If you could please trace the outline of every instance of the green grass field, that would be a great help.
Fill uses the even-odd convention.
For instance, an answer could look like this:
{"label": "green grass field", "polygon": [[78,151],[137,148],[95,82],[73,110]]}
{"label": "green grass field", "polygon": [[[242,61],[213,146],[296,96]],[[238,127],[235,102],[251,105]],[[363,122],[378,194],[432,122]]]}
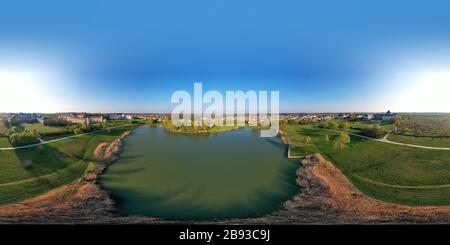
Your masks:
{"label": "green grass field", "polygon": [[114,140],[124,132],[134,126],[130,126],[122,128],[114,129],[109,132],[105,131],[70,139],[30,148],[17,150],[0,151],[0,205],[21,201],[38,195],[60,186],[70,183],[79,178],[83,175],[90,162],[94,159],[94,150],[100,143]]}
{"label": "green grass field", "polygon": [[0,148],[11,147],[11,145],[9,141],[9,138],[7,137],[1,137],[0,135]]}
{"label": "green grass field", "polygon": [[[369,140],[364,140],[358,137],[351,137],[352,143],[348,147],[341,151],[333,148],[332,142],[338,133],[312,127],[296,125],[283,125],[282,129],[289,135],[292,144],[297,145],[291,152],[292,155],[303,155],[316,152],[321,154],[339,168],[359,190],[368,195],[384,201],[408,205],[450,205],[450,151],[440,151],[406,147]],[[303,136],[310,136],[314,142],[310,145],[305,147],[300,146]],[[324,134],[329,134],[330,142],[326,142]]]}
{"label": "green grass field", "polygon": [[358,127],[362,126],[362,127],[366,126],[370,126],[379,124],[382,127],[386,129],[388,129],[392,128],[393,124],[392,122],[385,121],[379,122],[381,121],[354,121],[352,122],[348,122],[351,127]]}
{"label": "green grass field", "polygon": [[64,128],[62,127],[51,127],[43,125],[39,123],[31,123],[33,124],[27,123],[22,124],[20,125],[24,128],[27,128],[31,130],[35,130],[39,133],[55,133]]}
{"label": "green grass field", "polygon": [[422,137],[418,137],[401,135],[391,134],[388,137],[389,140],[396,142],[411,144],[426,146],[437,147],[449,147],[450,149],[450,138],[442,138]]}

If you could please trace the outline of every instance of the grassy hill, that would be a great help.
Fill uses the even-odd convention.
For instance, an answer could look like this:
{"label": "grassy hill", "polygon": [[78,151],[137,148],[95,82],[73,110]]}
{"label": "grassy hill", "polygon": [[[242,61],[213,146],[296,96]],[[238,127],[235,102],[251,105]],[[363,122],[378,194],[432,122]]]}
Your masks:
{"label": "grassy hill", "polygon": [[103,131],[88,135],[84,135],[79,137],[30,148],[17,150],[0,151],[0,205],[21,201],[44,193],[55,188],[72,182],[82,177],[88,165],[94,158],[93,152],[99,143],[112,141],[133,126],[129,126],[108,131]]}
{"label": "grassy hill", "polygon": [[[338,133],[316,128],[310,126],[292,125],[283,125],[282,130],[288,135],[293,145],[297,145],[291,150],[291,155],[303,155],[317,152],[320,153],[342,171],[357,188],[368,195],[384,201],[409,205],[450,205],[450,151],[442,151],[413,148],[403,146],[388,144],[371,140],[366,140],[352,136],[350,145],[341,151],[334,148],[332,142]],[[312,145],[302,146],[301,139],[309,135],[312,139]],[[325,141],[325,135],[329,136],[330,142]]]}
{"label": "grassy hill", "polygon": [[46,133],[55,133],[64,128],[62,127],[52,127],[43,125],[39,123],[23,123],[22,125],[21,123],[21,127],[30,129],[31,130],[35,130],[39,133],[41,134],[41,133],[45,134]]}

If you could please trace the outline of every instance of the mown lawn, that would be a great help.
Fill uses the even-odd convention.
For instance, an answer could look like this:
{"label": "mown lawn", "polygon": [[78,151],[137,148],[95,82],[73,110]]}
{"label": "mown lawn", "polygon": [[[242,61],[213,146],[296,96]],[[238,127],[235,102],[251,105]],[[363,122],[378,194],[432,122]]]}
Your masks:
{"label": "mown lawn", "polygon": [[422,137],[407,136],[403,135],[391,134],[388,137],[389,140],[396,142],[411,144],[426,146],[435,147],[449,147],[450,149],[450,138],[442,138]]}
{"label": "mown lawn", "polygon": [[[406,147],[369,140],[351,136],[352,143],[348,147],[341,151],[333,148],[332,143],[338,133],[311,127],[296,125],[285,125],[281,128],[288,134],[293,144],[300,144],[290,153],[302,155],[312,152],[320,153],[342,171],[357,188],[368,195],[384,201],[409,205],[450,205],[450,151],[440,151]],[[303,136],[311,136],[313,143],[305,147],[300,146]],[[325,141],[325,134],[329,135],[330,142]]]}
{"label": "mown lawn", "polygon": [[44,193],[55,188],[72,182],[82,176],[91,161],[94,160],[94,150],[100,143],[114,140],[124,132],[134,126],[126,126],[128,127],[114,129],[83,136],[26,149],[4,151],[0,151],[0,205],[21,201]]}
{"label": "mown lawn", "polygon": [[11,147],[11,145],[9,141],[9,138],[8,137],[4,137],[0,136],[0,148]]}
{"label": "mown lawn", "polygon": [[31,130],[35,130],[39,133],[45,134],[46,133],[55,133],[60,131],[64,127],[52,127],[43,125],[39,123],[25,123],[21,125],[23,128],[27,128]]}

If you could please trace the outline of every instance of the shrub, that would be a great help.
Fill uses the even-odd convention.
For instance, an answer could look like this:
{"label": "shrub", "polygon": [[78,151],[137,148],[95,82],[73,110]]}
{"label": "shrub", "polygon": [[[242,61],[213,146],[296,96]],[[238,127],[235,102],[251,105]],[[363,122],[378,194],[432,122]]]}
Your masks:
{"label": "shrub", "polygon": [[335,140],[333,144],[333,147],[340,150],[341,151],[345,148],[351,143],[351,139],[349,135],[346,133],[341,133]]}
{"label": "shrub", "polygon": [[324,122],[322,125],[323,128],[336,130],[337,129],[339,128],[339,123],[337,121],[333,120],[329,120],[329,121]]}
{"label": "shrub", "polygon": [[21,146],[35,144],[41,142],[37,139],[38,135],[36,132],[32,132],[28,130],[26,130],[22,132],[18,132],[11,134],[9,138],[11,145],[16,146]]}
{"label": "shrub", "polygon": [[46,126],[67,126],[71,123],[61,118],[47,118],[49,119],[45,120],[43,124]]}
{"label": "shrub", "polygon": [[312,140],[310,136],[305,136],[302,141],[303,143],[303,144],[307,145],[311,144]]}
{"label": "shrub", "polygon": [[375,126],[365,127],[360,129],[362,135],[373,138],[379,138],[383,137],[386,133],[384,129],[379,125],[373,125]]}
{"label": "shrub", "polygon": [[347,122],[342,122],[339,124],[339,128],[346,131],[350,129],[349,123]]}

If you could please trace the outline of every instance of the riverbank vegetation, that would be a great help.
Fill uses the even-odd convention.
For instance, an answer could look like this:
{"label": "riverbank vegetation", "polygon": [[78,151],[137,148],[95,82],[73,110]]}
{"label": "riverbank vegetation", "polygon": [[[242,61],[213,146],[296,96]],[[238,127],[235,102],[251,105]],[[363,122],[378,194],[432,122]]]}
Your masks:
{"label": "riverbank vegetation", "polygon": [[248,121],[245,122],[245,126],[234,126],[237,125],[236,121],[233,126],[228,126],[224,124],[225,125],[219,126],[215,125],[211,126],[207,126],[207,125],[203,123],[202,126],[180,126],[178,127],[174,125],[170,119],[167,119],[161,124],[166,130],[177,133],[184,133],[201,134],[216,133],[234,130],[248,127],[256,129],[266,129],[270,127],[258,126],[253,126],[249,125]]}
{"label": "riverbank vegetation", "polygon": [[[341,132],[328,130],[309,125],[282,125],[283,132],[288,135],[291,145],[291,155],[298,156],[319,153],[341,170],[357,188],[367,195],[384,201],[408,205],[450,205],[450,151],[444,151],[414,148],[375,141],[350,135],[350,142],[346,148],[338,149],[334,145]],[[310,145],[304,146],[302,139],[308,136],[313,140]]]}

